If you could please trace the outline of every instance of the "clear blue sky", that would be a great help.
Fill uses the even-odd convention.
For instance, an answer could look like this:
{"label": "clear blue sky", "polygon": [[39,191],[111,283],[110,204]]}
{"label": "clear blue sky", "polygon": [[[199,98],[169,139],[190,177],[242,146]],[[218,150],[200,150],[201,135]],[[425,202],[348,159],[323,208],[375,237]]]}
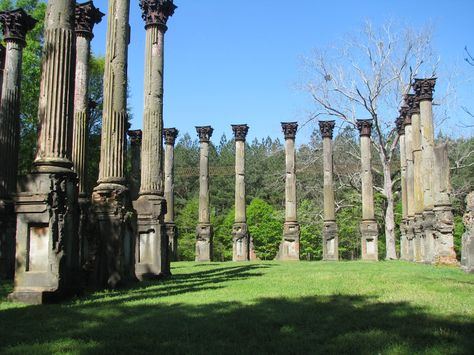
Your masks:
{"label": "clear blue sky", "polygon": [[[390,19],[402,23],[422,26],[427,23],[434,24],[434,47],[445,66],[455,62],[463,67],[464,45],[469,46],[474,53],[474,0],[338,0],[334,1],[302,0],[297,1],[279,0],[174,0],[178,8],[168,23],[165,44],[165,77],[164,120],[165,127],[177,127],[181,133],[187,132],[195,136],[194,126],[211,124],[215,129],[213,141],[217,143],[222,133],[232,137],[230,123],[246,123],[250,125],[249,138],[282,137],[280,121],[304,121],[306,111],[312,107],[306,95],[294,89],[294,84],[298,81],[301,56],[307,54],[314,48],[323,48],[350,32],[358,30],[366,19],[378,25]],[[131,0],[130,24],[132,29],[129,50],[129,66],[128,71],[131,90],[130,104],[133,113],[132,128],[142,128],[144,44],[145,32],[138,0]],[[107,17],[96,27],[92,47],[95,54],[104,55]],[[313,127],[308,125],[299,134],[297,140],[302,143],[308,140]],[[95,0],[95,5],[107,14],[107,0]],[[462,93],[460,99],[469,98],[472,104],[472,92]]]}

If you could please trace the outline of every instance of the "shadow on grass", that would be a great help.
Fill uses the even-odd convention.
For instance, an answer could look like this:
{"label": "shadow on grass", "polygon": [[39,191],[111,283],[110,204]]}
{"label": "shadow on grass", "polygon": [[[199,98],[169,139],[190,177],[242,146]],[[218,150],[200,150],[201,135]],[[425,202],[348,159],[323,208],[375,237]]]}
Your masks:
{"label": "shadow on grass", "polygon": [[158,284],[150,284],[117,292],[93,295],[82,302],[65,304],[6,309],[0,312],[0,353],[46,353],[63,352],[104,354],[109,353],[212,354],[334,354],[349,353],[360,354],[391,353],[414,354],[418,353],[471,354],[473,347],[474,321],[468,316],[435,316],[426,309],[403,302],[378,302],[377,298],[354,295],[341,295],[292,298],[260,298],[250,305],[234,301],[202,304],[185,303],[173,304],[173,295],[226,287],[225,282],[260,276],[259,268],[273,267],[273,265],[242,265],[181,274]]}

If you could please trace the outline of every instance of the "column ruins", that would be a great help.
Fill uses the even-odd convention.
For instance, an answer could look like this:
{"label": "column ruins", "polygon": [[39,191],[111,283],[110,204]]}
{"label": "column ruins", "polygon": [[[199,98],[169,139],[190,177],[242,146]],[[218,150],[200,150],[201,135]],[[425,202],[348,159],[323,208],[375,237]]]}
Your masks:
{"label": "column ruins", "polygon": [[421,183],[423,191],[423,203],[422,220],[421,224],[422,228],[421,251],[420,259],[416,261],[422,261],[428,263],[432,263],[435,256],[435,236],[434,225],[435,221],[434,206],[433,180],[434,166],[434,133],[432,111],[432,107],[433,93],[436,82],[436,78],[414,80],[413,87],[416,94],[416,99],[419,103],[420,115],[421,149]]}
{"label": "column ruins", "polygon": [[461,267],[466,272],[474,273],[474,192],[472,192],[467,195],[466,200],[466,211],[464,215],[463,220],[465,228],[465,232],[462,237]]}
{"label": "column ruins", "polygon": [[336,216],[334,194],[333,171],[333,145],[332,140],[333,136],[333,132],[335,125],[335,121],[319,121],[320,130],[323,140],[323,160],[324,180],[323,184],[324,204],[324,216],[323,239],[323,260],[339,260],[338,247],[338,230],[336,222]]}
{"label": "column ruins", "polygon": [[398,133],[399,139],[400,161],[400,173],[401,177],[400,182],[401,187],[402,203],[402,220],[400,226],[401,233],[400,240],[400,260],[408,260],[408,250],[407,233],[406,226],[408,214],[407,189],[407,183],[406,179],[407,173],[407,158],[406,154],[405,133],[405,128],[404,124],[408,109],[408,106],[402,106],[400,110],[400,116],[396,121],[396,125]]}
{"label": "column ruins", "polygon": [[362,258],[364,260],[369,260],[378,261],[378,227],[375,218],[374,208],[373,185],[371,166],[371,138],[372,120],[357,120],[357,127],[360,133],[361,157],[361,170],[362,192],[362,220],[360,225]]}
{"label": "column ruins", "polygon": [[170,262],[168,252],[168,242],[164,222],[164,216],[166,212],[166,201],[164,197],[163,180],[163,99],[164,55],[164,36],[167,29],[167,20],[173,15],[176,8],[172,0],[140,0],[140,6],[145,24],[146,35],[145,42],[145,76],[143,132],[141,158],[141,181],[139,197],[134,206],[138,214],[138,231],[136,259],[136,274],[139,279],[166,276],[170,274]]}
{"label": "column ruins", "polygon": [[199,137],[200,145],[200,157],[199,180],[200,187],[199,194],[199,217],[196,233],[195,258],[196,262],[207,262],[212,260],[213,234],[212,226],[210,223],[210,208],[209,185],[209,143],[214,129],[210,126],[195,127]]}
{"label": "column ruins", "polygon": [[434,211],[435,218],[434,227],[435,234],[434,241],[433,259],[432,262],[436,264],[457,265],[456,254],[454,250],[454,238],[453,234],[454,226],[454,218],[452,210],[452,205],[450,196],[451,194],[450,168],[448,154],[448,147],[445,143],[434,148],[434,168],[433,175]]}
{"label": "column ruins", "polygon": [[15,263],[15,221],[16,217],[14,211],[13,195],[16,191],[18,164],[20,124],[20,90],[23,49],[26,44],[26,33],[33,29],[37,21],[20,9],[9,11],[0,11],[0,20],[6,45],[3,49],[1,54],[2,66],[0,116],[0,156],[2,164],[0,172],[0,277],[11,279],[14,273]]}
{"label": "column ruins", "polygon": [[74,118],[73,125],[72,160],[78,179],[78,189],[79,193],[78,197],[79,207],[78,226],[79,242],[80,262],[84,269],[88,269],[91,261],[90,244],[93,243],[93,237],[89,231],[89,221],[90,197],[86,185],[87,167],[88,137],[88,127],[91,105],[88,94],[90,49],[90,43],[93,37],[93,29],[94,25],[100,23],[104,14],[95,7],[92,1],[76,5],[75,10],[76,57],[75,68]]}
{"label": "column ruins", "polygon": [[142,130],[129,130],[127,133],[129,137],[130,141],[131,159],[131,174],[129,184],[130,192],[130,196],[133,201],[137,200],[139,195],[141,176],[141,157],[142,135]]}
{"label": "column ruins", "polygon": [[128,119],[127,110],[127,73],[128,47],[130,34],[129,19],[130,0],[109,0],[108,21],[104,75],[104,93],[101,144],[98,185],[94,189],[92,196],[92,207],[96,221],[97,229],[96,233],[98,247],[93,278],[93,282],[96,287],[106,287],[115,288],[121,283],[135,279],[134,266],[134,255],[135,245],[134,240],[136,216],[132,206],[127,185],[125,169],[126,163],[126,128]]}
{"label": "column ruins", "polygon": [[169,246],[170,261],[178,261],[178,231],[174,219],[175,214],[174,197],[174,145],[179,131],[175,128],[165,128],[163,131],[163,137],[165,142],[164,169],[164,194],[167,205],[167,210],[164,219],[167,237]]}
{"label": "column ruins", "polygon": [[15,289],[9,298],[24,302],[37,304],[55,300],[59,297],[73,293],[80,287],[79,272],[78,238],[75,220],[77,197],[76,183],[77,177],[71,160],[73,115],[75,47],[74,16],[75,2],[71,0],[49,0],[47,6],[45,20],[43,57],[38,118],[39,124],[39,133],[37,151],[32,172],[21,181],[16,204],[17,220]]}
{"label": "column ruins", "polygon": [[283,238],[280,244],[278,253],[276,258],[279,260],[299,260],[300,238],[300,227],[297,220],[297,204],[296,181],[296,162],[295,139],[298,126],[297,122],[281,122],[282,128],[284,133],[285,143],[286,178],[285,187],[285,220],[283,232]]}
{"label": "column ruins", "polygon": [[239,125],[232,125],[235,139],[235,216],[232,233],[233,237],[233,261],[245,261],[250,260],[250,240],[247,223],[246,222],[246,199],[245,176],[245,141],[249,127],[245,124],[241,124]]}
{"label": "column ruins", "polygon": [[403,110],[408,110],[404,117],[405,141],[406,169],[406,200],[407,214],[404,228],[406,232],[406,260],[413,261],[415,260],[415,234],[414,230],[415,218],[415,195],[414,166],[413,141],[412,112],[410,108],[407,104],[407,101],[405,97],[405,102]]}

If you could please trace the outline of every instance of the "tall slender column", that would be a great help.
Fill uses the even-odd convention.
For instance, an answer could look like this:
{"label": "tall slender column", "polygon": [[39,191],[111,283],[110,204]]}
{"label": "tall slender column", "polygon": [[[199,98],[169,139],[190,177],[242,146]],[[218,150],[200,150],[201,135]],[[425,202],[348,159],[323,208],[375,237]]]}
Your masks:
{"label": "tall slender column", "polygon": [[245,141],[249,127],[245,124],[239,125],[232,125],[235,139],[235,216],[232,233],[233,237],[233,261],[241,261],[250,260],[250,243],[247,223],[246,220],[246,199],[245,176]]}
{"label": "tall slender column", "polygon": [[89,109],[89,99],[88,95],[89,75],[90,43],[93,37],[93,29],[94,25],[100,23],[104,14],[95,7],[92,1],[76,5],[75,14],[76,48],[74,113],[72,161],[79,180],[79,199],[87,199],[86,192],[86,188],[85,184],[87,171],[86,166],[88,131]]}
{"label": "tall slender column", "polygon": [[138,199],[140,187],[141,177],[141,157],[142,135],[142,130],[129,130],[127,133],[129,137],[130,141],[131,159],[131,173],[129,185],[130,185],[130,196],[133,201]]}
{"label": "tall slender column", "polygon": [[[415,200],[414,166],[413,145],[412,122],[412,115],[409,109],[404,119],[405,133],[405,143],[406,165],[406,182],[407,204],[407,216],[405,225],[407,246],[407,260],[411,261],[415,261],[415,236],[414,232],[415,214]],[[405,104],[407,103],[405,99]]]}
{"label": "tall slender column", "polygon": [[1,162],[0,175],[0,277],[12,278],[14,273],[15,255],[15,216],[12,196],[16,191],[18,164],[19,136],[20,122],[20,90],[22,57],[26,34],[35,26],[36,21],[22,10],[22,9],[0,12],[0,22],[3,28],[3,34],[7,48],[3,48],[2,82],[0,110],[0,158]]}
{"label": "tall slender column", "polygon": [[402,220],[400,226],[401,235],[400,238],[400,259],[404,260],[408,260],[407,246],[406,223],[408,215],[407,206],[407,180],[406,182],[407,168],[406,148],[405,143],[405,128],[404,124],[405,118],[408,112],[408,107],[402,106],[400,110],[400,116],[396,121],[396,125],[399,137],[400,163],[400,170],[401,180],[400,180],[402,200]]}
{"label": "tall slender column", "polygon": [[5,65],[6,48],[2,45],[4,44],[0,44],[0,98],[2,94],[3,81]]}
{"label": "tall slender column", "polygon": [[450,168],[448,154],[448,147],[445,143],[434,148],[435,164],[433,174],[434,211],[435,217],[434,229],[435,233],[435,245],[432,262],[438,264],[457,265],[456,254],[454,250],[454,239],[453,235],[454,223],[454,218],[452,210],[452,205],[450,197],[451,193]]}
{"label": "tall slender column", "polygon": [[199,219],[196,231],[197,239],[196,237],[195,260],[198,262],[206,262],[212,260],[212,241],[213,233],[212,226],[210,223],[210,209],[209,186],[209,143],[214,129],[210,126],[202,126],[200,127],[196,127],[200,142],[200,169],[199,212]]}
{"label": "tall slender column", "polygon": [[360,133],[361,157],[361,170],[362,192],[362,220],[360,226],[362,246],[362,259],[378,261],[378,227],[375,219],[374,208],[373,185],[373,181],[371,167],[371,138],[372,120],[357,120],[357,127]]}
{"label": "tall slender column", "polygon": [[435,222],[434,205],[433,180],[434,168],[434,133],[432,111],[432,102],[434,89],[436,82],[436,77],[429,79],[415,79],[413,85],[420,107],[421,151],[422,166],[423,206],[423,212],[422,226],[423,230],[422,255],[422,261],[431,264],[434,260],[436,244],[434,226]]}
{"label": "tall slender column", "polygon": [[165,141],[164,177],[164,194],[167,204],[167,210],[164,219],[167,237],[168,239],[170,257],[171,261],[178,261],[178,231],[174,219],[175,214],[174,197],[174,147],[176,139],[178,135],[178,130],[175,128],[165,128],[163,132],[163,137]]}
{"label": "tall slender column", "polygon": [[285,221],[283,231],[283,236],[276,259],[281,260],[299,260],[300,238],[300,227],[297,220],[297,205],[296,182],[296,162],[295,139],[298,126],[297,122],[282,122],[281,124],[285,139],[286,168],[285,199]]}
{"label": "tall slender column", "polygon": [[333,136],[333,132],[335,125],[335,121],[319,121],[320,130],[323,140],[323,160],[324,180],[323,184],[324,202],[323,252],[323,260],[338,260],[338,231],[336,221],[336,217],[334,195],[333,170],[333,145],[332,140]]}
{"label": "tall slender column", "polygon": [[130,34],[129,19],[130,0],[109,0],[107,33],[106,38],[106,52],[105,57],[101,145],[98,184],[94,189],[92,196],[92,204],[97,224],[97,250],[96,263],[92,279],[96,287],[108,287],[113,288],[122,282],[134,279],[134,248],[135,212],[132,206],[128,189],[126,185],[125,163],[126,159],[126,127],[128,119],[127,110],[127,75],[128,47]]}
{"label": "tall slender column", "polygon": [[70,0],[49,0],[47,6],[45,19],[43,56],[38,118],[39,126],[38,148],[33,172],[19,183],[20,189],[17,195],[16,206],[17,217],[15,289],[10,298],[29,303],[43,303],[74,292],[80,287],[79,276],[78,236],[75,217],[77,198],[76,182],[78,176],[73,172],[71,158],[74,86],[75,43],[74,22],[75,1]]}
{"label": "tall slender column", "polygon": [[142,10],[142,17],[145,22],[146,35],[145,42],[145,81],[143,131],[141,165],[141,173],[140,196],[134,204],[138,214],[138,231],[136,261],[136,274],[139,279],[170,275],[170,259],[168,253],[168,243],[164,222],[164,216],[166,212],[166,201],[164,197],[163,180],[163,99],[164,55],[164,36],[167,29],[167,21],[173,14],[176,8],[172,0],[141,0],[139,4]]}
{"label": "tall slender column", "polygon": [[466,211],[463,217],[463,221],[465,228],[465,232],[462,237],[461,265],[462,270],[467,272],[474,273],[474,192],[470,192],[466,197]]}

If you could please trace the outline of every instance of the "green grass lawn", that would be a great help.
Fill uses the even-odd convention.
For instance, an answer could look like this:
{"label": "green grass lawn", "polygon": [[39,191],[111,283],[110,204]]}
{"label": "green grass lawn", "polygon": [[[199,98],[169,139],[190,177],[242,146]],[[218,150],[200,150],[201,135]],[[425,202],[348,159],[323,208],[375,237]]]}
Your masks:
{"label": "green grass lawn", "polygon": [[0,353],[30,354],[35,353],[58,353],[85,354],[89,353],[228,354],[259,354],[263,353],[300,354],[380,354],[474,354],[474,275],[466,274],[455,268],[437,267],[400,262],[345,262],[335,263],[313,262],[287,263],[278,262],[201,264],[182,262],[173,264],[171,279],[154,283],[142,283],[126,290],[99,292],[58,305],[26,306],[5,302],[6,294],[11,291],[11,284],[0,283]]}

